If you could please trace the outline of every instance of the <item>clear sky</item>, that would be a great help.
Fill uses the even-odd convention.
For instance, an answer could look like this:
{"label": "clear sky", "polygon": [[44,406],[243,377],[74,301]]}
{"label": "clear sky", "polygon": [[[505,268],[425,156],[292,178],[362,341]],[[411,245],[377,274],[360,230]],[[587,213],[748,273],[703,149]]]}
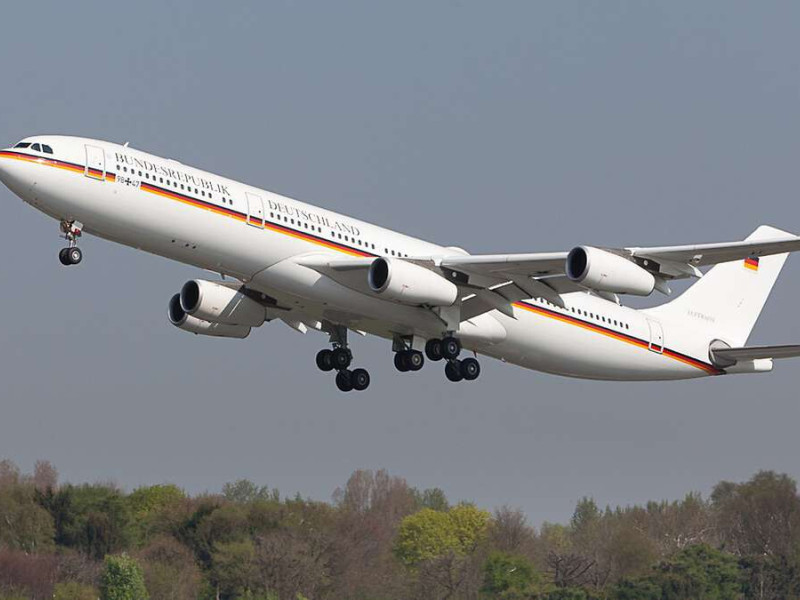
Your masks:
{"label": "clear sky", "polygon": [[[39,132],[74,134],[120,142],[420,237],[478,252],[564,251],[578,244],[657,245],[742,239],[761,222],[800,232],[800,4],[793,2],[556,2],[261,2],[9,3],[3,7],[0,112],[0,146]],[[452,499],[468,499],[490,508],[506,503],[523,508],[534,523],[568,518],[578,497],[591,494],[602,505],[672,498],[768,467],[800,477],[798,362],[780,361],[772,374],[674,383],[625,384],[572,381],[486,360],[475,384],[450,385],[438,363],[412,375],[394,371],[389,342],[369,338],[354,341],[357,362],[372,371],[370,392],[342,395],[314,365],[314,355],[327,341],[317,334],[300,335],[276,321],[242,341],[205,339],[180,332],[166,322],[167,300],[199,270],[96,239],[83,238],[84,264],[66,270],[58,262],[57,224],[1,188],[0,192],[3,326],[0,332],[0,453],[30,470],[36,458],[49,458],[69,481],[115,480],[127,488],[170,480],[193,492],[219,490],[224,482],[241,477],[326,501],[355,468],[386,468],[419,487],[441,486]],[[800,256],[790,260],[750,341],[754,343],[799,343]]]}

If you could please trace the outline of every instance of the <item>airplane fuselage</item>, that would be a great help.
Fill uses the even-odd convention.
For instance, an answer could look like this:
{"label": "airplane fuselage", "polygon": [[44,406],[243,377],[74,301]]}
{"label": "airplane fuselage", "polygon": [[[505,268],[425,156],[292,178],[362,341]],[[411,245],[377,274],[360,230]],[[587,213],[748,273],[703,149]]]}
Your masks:
{"label": "airplane fuselage", "polygon": [[[81,222],[84,231],[115,242],[238,279],[248,287],[319,322],[332,322],[389,339],[399,335],[429,338],[442,335],[442,321],[427,307],[405,305],[347,287],[294,260],[298,257],[318,254],[339,257],[428,257],[463,252],[424,241],[122,145],[90,139],[61,136],[37,136],[24,141],[47,143],[54,152],[47,154],[27,148],[10,148],[0,152],[0,177],[13,192],[35,208],[60,221]],[[538,298],[514,302],[511,315],[495,310],[463,322],[458,333],[466,349],[528,368],[573,377],[615,380],[660,380],[693,378],[727,372],[711,363],[708,353],[712,333],[697,335],[703,330],[702,315],[697,324],[666,321],[647,311],[624,307],[590,293],[565,294],[563,308]]]}

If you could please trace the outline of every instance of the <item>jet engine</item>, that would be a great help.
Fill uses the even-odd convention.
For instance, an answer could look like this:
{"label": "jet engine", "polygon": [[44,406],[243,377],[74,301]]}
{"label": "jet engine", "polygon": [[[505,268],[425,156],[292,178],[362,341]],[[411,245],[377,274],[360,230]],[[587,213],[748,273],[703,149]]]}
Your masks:
{"label": "jet engine", "polygon": [[171,299],[168,306],[168,317],[171,323],[182,330],[197,334],[219,337],[236,338],[242,339],[247,337],[251,331],[251,327],[244,325],[232,325],[228,324],[211,322],[188,314],[184,311],[181,305],[180,294],[175,294]]}
{"label": "jet engine", "polygon": [[566,260],[566,274],[569,279],[590,289],[601,291],[642,296],[648,296],[654,291],[656,280],[653,274],[621,256],[592,247],[584,246],[578,246],[570,251]]}
{"label": "jet engine", "polygon": [[416,264],[401,260],[379,257],[371,263],[368,273],[368,283],[371,290],[389,300],[410,305],[450,306],[455,303],[458,297],[458,290],[457,286],[440,275]]}
{"label": "jet engine", "polygon": [[180,305],[183,311],[192,317],[214,323],[252,327],[257,327],[263,324],[266,318],[266,308],[237,290],[218,283],[202,280],[189,280],[182,288],[180,294]]}

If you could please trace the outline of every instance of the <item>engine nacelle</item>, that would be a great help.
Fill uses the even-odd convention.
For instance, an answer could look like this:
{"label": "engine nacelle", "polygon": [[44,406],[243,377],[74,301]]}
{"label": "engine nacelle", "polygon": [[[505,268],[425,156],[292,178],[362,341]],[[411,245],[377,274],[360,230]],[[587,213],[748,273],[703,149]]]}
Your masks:
{"label": "engine nacelle", "polygon": [[263,324],[266,318],[266,308],[237,290],[213,282],[202,280],[191,280],[182,287],[180,294],[180,305],[184,312],[193,317],[210,322],[231,325],[241,325],[249,327],[257,327]]}
{"label": "engine nacelle", "polygon": [[221,323],[214,323],[189,315],[183,310],[180,300],[180,294],[175,294],[171,299],[168,306],[168,318],[171,323],[182,330],[201,335],[206,335],[210,336],[242,339],[247,337],[252,329],[248,326],[242,325],[233,325]]}
{"label": "engine nacelle", "polygon": [[457,286],[440,275],[425,268],[406,261],[379,257],[374,260],[370,266],[368,273],[368,283],[371,290],[385,298],[397,302],[410,305],[451,306],[455,303],[459,295]]}
{"label": "engine nacelle", "polygon": [[654,275],[625,258],[609,252],[588,246],[579,246],[570,251],[566,260],[566,274],[569,279],[586,287],[595,290],[632,295],[647,296],[653,292],[656,282]]}

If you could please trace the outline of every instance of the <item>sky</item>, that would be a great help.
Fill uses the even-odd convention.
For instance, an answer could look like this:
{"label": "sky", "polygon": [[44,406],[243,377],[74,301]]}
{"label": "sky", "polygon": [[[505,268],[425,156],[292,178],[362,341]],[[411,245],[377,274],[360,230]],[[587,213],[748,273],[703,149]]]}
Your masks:
{"label": "sky", "polygon": [[[793,2],[557,2],[263,2],[11,3],[3,7],[0,112],[0,147],[34,134],[74,134],[122,143],[441,244],[486,253],[568,250],[576,245],[641,246],[740,240],[763,222],[800,233],[800,36],[800,4]],[[746,479],[762,468],[800,476],[798,362],[780,361],[772,374],[665,383],[615,383],[568,380],[484,359],[482,376],[472,384],[449,384],[438,363],[413,374],[395,372],[388,340],[355,338],[356,363],[370,369],[373,384],[366,393],[343,394],[314,365],[314,355],[328,341],[319,334],[301,335],[277,321],[266,325],[243,341],[194,337],[168,325],[168,298],[203,271],[86,236],[82,266],[65,269],[58,263],[58,225],[2,188],[0,192],[3,327],[0,331],[0,454],[30,471],[37,459],[50,459],[69,482],[113,480],[129,491],[140,485],[173,482],[193,493],[218,491],[225,482],[243,478],[325,501],[357,469],[386,469],[420,488],[440,486],[452,500],[469,500],[489,509],[506,504],[523,509],[532,523],[567,520],[583,495],[612,506],[709,493],[716,481]],[[800,295],[800,257],[790,258],[749,343],[800,343],[796,298]]]}

